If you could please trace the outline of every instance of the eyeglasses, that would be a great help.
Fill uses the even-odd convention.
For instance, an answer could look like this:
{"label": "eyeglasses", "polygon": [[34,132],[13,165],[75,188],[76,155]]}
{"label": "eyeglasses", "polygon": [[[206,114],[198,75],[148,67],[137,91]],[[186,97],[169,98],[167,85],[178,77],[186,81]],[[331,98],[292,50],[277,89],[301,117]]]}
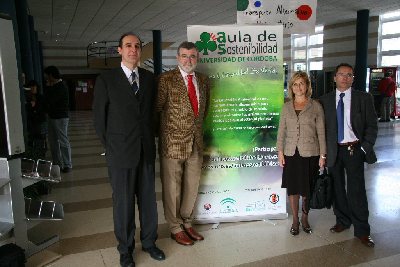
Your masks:
{"label": "eyeglasses", "polygon": [[189,55],[183,54],[179,56],[181,57],[181,58],[185,60],[189,60],[187,59],[193,60],[197,59],[197,56],[195,55]]}
{"label": "eyeglasses", "polygon": [[339,76],[343,78],[354,78],[354,75],[351,73],[337,73],[336,76]]}

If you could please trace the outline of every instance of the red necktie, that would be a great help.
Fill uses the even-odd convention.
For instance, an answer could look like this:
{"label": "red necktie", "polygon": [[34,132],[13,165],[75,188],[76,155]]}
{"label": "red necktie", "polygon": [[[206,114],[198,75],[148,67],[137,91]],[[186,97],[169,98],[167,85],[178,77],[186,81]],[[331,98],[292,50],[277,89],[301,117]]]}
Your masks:
{"label": "red necktie", "polygon": [[197,118],[198,115],[198,104],[195,87],[193,81],[193,75],[187,75],[188,79],[188,94],[192,107],[194,113]]}

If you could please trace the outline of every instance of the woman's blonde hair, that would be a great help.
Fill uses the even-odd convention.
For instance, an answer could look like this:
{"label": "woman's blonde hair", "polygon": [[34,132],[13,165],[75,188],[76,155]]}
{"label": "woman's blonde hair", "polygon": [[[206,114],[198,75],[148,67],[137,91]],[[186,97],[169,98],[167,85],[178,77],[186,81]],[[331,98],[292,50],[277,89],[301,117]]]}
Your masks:
{"label": "woman's blonde hair", "polygon": [[302,78],[306,84],[306,97],[310,97],[312,94],[311,82],[307,73],[302,71],[296,71],[292,76],[289,82],[288,91],[288,96],[290,99],[294,99],[295,96],[292,89],[294,83],[297,79]]}

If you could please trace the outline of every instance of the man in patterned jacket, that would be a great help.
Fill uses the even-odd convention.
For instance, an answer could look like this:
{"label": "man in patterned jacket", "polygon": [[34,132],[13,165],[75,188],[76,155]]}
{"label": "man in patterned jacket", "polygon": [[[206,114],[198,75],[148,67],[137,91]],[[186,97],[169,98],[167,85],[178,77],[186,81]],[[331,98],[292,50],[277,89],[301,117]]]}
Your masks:
{"label": "man in patterned jacket", "polygon": [[163,186],[163,195],[164,213],[170,228],[172,238],[178,243],[184,245],[193,245],[195,241],[203,240],[205,238],[192,228],[192,213],[197,196],[203,158],[203,133],[202,126],[209,102],[209,79],[204,75],[194,71],[198,61],[199,53],[194,43],[184,41],[178,48],[177,53],[178,67],[161,75],[158,86],[158,94],[155,111],[160,112],[161,123],[159,135],[160,145],[161,177]]}

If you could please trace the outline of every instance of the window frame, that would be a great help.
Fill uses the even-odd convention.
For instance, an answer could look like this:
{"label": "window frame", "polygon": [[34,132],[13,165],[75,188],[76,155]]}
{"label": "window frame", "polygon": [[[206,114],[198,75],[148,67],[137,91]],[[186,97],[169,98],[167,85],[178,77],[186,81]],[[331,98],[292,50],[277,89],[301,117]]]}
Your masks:
{"label": "window frame", "polygon": [[[297,71],[294,65],[301,64],[305,64],[305,68],[303,71],[309,72],[311,67],[310,67],[312,62],[322,62],[322,70],[323,68],[323,43],[324,31],[323,33],[324,26],[320,25],[315,27],[315,33],[309,34],[291,34],[291,48],[292,46],[291,53],[291,72]],[[319,57],[310,57],[310,49],[314,48],[322,48],[322,55]],[[322,35],[322,42],[316,44],[310,45],[312,36],[316,35]],[[296,53],[301,50],[305,50],[305,54],[306,54],[304,59],[296,59],[295,56]],[[296,46],[296,39],[303,38],[305,37],[305,45],[301,46]]]}
{"label": "window frame", "polygon": [[[399,33],[391,34],[385,34],[385,35],[382,33],[383,29],[383,24],[398,21],[400,21],[400,13],[398,9],[397,11],[386,13],[379,16],[378,40],[378,42],[377,65],[383,67],[396,66],[400,66],[400,62],[398,65],[382,65],[383,60],[383,57],[390,56],[399,56],[400,54],[400,48],[396,50],[382,51],[382,44],[384,40],[387,40],[396,38],[400,38],[400,31]],[[393,13],[398,15],[391,16],[389,15]]]}

